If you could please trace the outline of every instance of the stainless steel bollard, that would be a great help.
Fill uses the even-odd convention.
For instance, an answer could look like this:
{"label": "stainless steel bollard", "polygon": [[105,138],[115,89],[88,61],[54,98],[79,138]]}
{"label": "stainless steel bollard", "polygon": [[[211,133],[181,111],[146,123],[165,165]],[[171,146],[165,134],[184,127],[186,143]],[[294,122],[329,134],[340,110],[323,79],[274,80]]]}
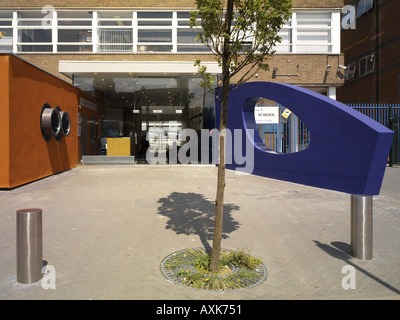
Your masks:
{"label": "stainless steel bollard", "polygon": [[16,211],[17,219],[16,218],[17,226],[16,230],[17,236],[17,281],[21,283],[26,284],[37,282],[42,278],[43,256],[42,231],[42,209],[24,209]]}
{"label": "stainless steel bollard", "polygon": [[372,196],[358,195],[351,195],[351,255],[356,258],[364,260],[372,260],[373,244],[373,200]]}

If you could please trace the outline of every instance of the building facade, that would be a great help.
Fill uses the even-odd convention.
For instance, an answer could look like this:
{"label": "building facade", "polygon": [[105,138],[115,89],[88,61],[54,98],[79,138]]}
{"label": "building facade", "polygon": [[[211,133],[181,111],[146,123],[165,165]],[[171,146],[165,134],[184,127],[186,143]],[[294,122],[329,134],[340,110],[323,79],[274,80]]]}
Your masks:
{"label": "building facade", "polygon": [[346,72],[345,79],[345,85],[338,90],[338,100],[345,103],[379,104],[400,103],[400,27],[398,21],[398,14],[400,10],[400,2],[393,0],[345,0],[345,5],[354,6],[354,24],[351,28],[346,26],[342,31],[342,50],[345,55]]}
{"label": "building facade", "polygon": [[[209,49],[195,40],[198,31],[189,28],[189,12],[195,10],[195,0],[176,1],[130,0],[65,0],[33,0],[29,2],[17,0],[0,0],[0,53],[11,52],[54,75],[74,85],[93,96],[99,103],[92,116],[79,113],[77,132],[81,147],[81,155],[96,155],[102,152],[101,137],[130,137],[131,143],[129,154],[139,156],[141,138],[154,129],[165,133],[166,148],[177,141],[177,135],[182,129],[189,128],[197,130],[214,128],[214,97],[199,86],[201,80],[192,61],[200,58],[210,72],[218,76],[221,71]],[[252,81],[272,81],[288,83],[307,88],[336,99],[336,89],[344,84],[344,70],[339,67],[344,64],[344,57],[341,51],[340,29],[343,0],[293,0],[293,14],[280,31],[282,41],[276,48],[276,54],[269,59],[270,72],[257,72]]]}

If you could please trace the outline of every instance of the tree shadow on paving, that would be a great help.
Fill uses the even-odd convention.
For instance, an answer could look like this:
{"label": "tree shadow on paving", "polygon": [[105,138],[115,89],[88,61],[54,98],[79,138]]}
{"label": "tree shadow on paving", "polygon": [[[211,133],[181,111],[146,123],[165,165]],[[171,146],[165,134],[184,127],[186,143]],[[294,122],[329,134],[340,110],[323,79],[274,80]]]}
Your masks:
{"label": "tree shadow on paving", "polygon": [[[158,208],[158,214],[169,218],[166,225],[166,229],[172,230],[177,234],[194,235],[198,235],[203,245],[206,249],[211,247],[207,240],[212,240],[213,236],[215,211],[215,203],[206,199],[203,195],[195,193],[185,193],[173,192],[168,197],[159,199],[160,206]],[[235,210],[239,210],[239,206],[231,204],[224,204],[224,215],[222,235],[222,239],[227,239],[230,233],[238,229],[240,224],[232,218],[231,213]]]}

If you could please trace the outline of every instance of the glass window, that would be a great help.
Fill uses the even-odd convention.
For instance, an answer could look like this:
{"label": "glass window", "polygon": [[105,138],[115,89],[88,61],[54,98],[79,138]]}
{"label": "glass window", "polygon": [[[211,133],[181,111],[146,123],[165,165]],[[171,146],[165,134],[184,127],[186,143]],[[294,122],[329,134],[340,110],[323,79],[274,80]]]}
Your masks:
{"label": "glass window", "polygon": [[92,21],[88,20],[87,21],[77,20],[58,20],[58,26],[92,26]]}
{"label": "glass window", "polygon": [[109,19],[107,20],[114,19],[118,19],[116,20],[123,19],[131,19],[133,14],[132,15],[132,11],[99,11],[98,14],[98,18],[101,19]]}
{"label": "glass window", "polygon": [[180,19],[185,19],[189,20],[190,18],[190,12],[177,12],[177,18]]}
{"label": "glass window", "polygon": [[296,52],[301,53],[312,53],[317,52],[319,53],[332,51],[331,38],[331,12],[296,12],[297,27],[296,48]]}
{"label": "glass window", "polygon": [[57,47],[57,51],[60,52],[93,52],[92,45],[58,45]]}
{"label": "glass window", "polygon": [[357,18],[368,12],[369,10],[373,8],[374,4],[374,0],[360,0],[358,4],[357,11]]}
{"label": "glass window", "polygon": [[143,12],[137,12],[138,26],[137,35],[138,33],[138,42],[139,44],[137,48],[137,52],[172,52],[173,49],[172,45],[161,45],[161,43],[172,43],[172,20],[173,16],[172,12],[141,11]]}
{"label": "glass window", "polygon": [[172,19],[172,12],[157,12],[153,11],[155,12],[138,12],[137,14],[137,18],[140,19]]}
{"label": "glass window", "polygon": [[1,53],[5,53],[12,52],[13,50],[13,37],[14,31],[12,27],[12,19],[13,15],[12,11],[0,10],[0,51]]}
{"label": "glass window", "polygon": [[138,22],[138,26],[172,26],[172,20],[157,20],[159,21],[151,20],[139,20]]}
{"label": "glass window", "polygon": [[34,42],[52,42],[52,30],[48,29],[19,29],[18,32],[18,38],[19,42],[25,42],[29,43]]}
{"label": "glass window", "polygon": [[210,52],[210,49],[206,46],[202,44],[200,45],[178,45],[177,50],[179,52]]}
{"label": "glass window", "polygon": [[9,21],[0,20],[0,26],[12,26],[12,21],[11,20]]}
{"label": "glass window", "polygon": [[298,27],[313,27],[311,28],[320,27],[330,27],[331,25],[331,15],[328,11],[324,13],[297,13],[297,23]]}
{"label": "glass window", "polygon": [[112,44],[119,43],[132,43],[133,39],[132,38],[133,34],[132,30],[126,29],[99,29],[99,43],[108,43]]}
{"label": "glass window", "polygon": [[12,52],[13,48],[12,45],[0,45],[0,53],[8,53]]}
{"label": "glass window", "polygon": [[141,29],[143,30],[138,30],[138,42],[172,42],[172,30],[164,30],[160,29],[156,30],[150,29],[151,30],[145,29]]}
{"label": "glass window", "polygon": [[92,11],[88,11],[78,10],[76,11],[57,11],[57,18],[60,19],[92,19],[93,15],[93,13]]}
{"label": "glass window", "polygon": [[98,20],[98,25],[101,26],[132,26],[132,20],[105,20],[107,21],[100,20],[99,22]]}
{"label": "glass window", "polygon": [[12,52],[13,48],[12,43],[13,45],[13,29],[11,28],[2,27],[1,24],[1,20],[0,22],[0,53],[5,53]]}
{"label": "glass window", "polygon": [[0,19],[10,18],[10,20],[13,16],[13,12],[11,11],[0,10]]}
{"label": "glass window", "polygon": [[137,50],[139,52],[172,52],[173,50],[173,49],[172,45],[138,45]]}
{"label": "glass window", "polygon": [[347,64],[347,69],[345,71],[345,81],[347,81],[351,80],[355,78],[356,67],[356,63],[354,62],[348,65]]}
{"label": "glass window", "polygon": [[178,43],[196,43],[198,42],[196,38],[196,37],[200,32],[199,30],[191,29],[178,29],[177,37]]}
{"label": "glass window", "polygon": [[92,31],[87,29],[59,29],[58,32],[58,42],[62,43],[69,42],[83,42],[87,43],[88,42],[92,42]]}
{"label": "glass window", "polygon": [[98,52],[132,52],[133,50],[133,46],[132,44],[128,45],[114,44],[106,44],[108,45],[100,44],[102,45],[98,45]]}
{"label": "glass window", "polygon": [[42,19],[38,20],[19,20],[18,22],[18,26],[42,26]]}
{"label": "glass window", "polygon": [[99,52],[133,52],[133,33],[131,29],[117,29],[113,28],[111,29],[99,29],[98,38],[99,46],[98,48]]}
{"label": "glass window", "polygon": [[48,13],[43,13],[40,11],[19,11],[18,14],[18,18],[21,19],[42,19]]}
{"label": "glass window", "polygon": [[0,45],[7,44],[12,44],[13,38],[13,29],[11,28],[6,28],[0,27]]}
{"label": "glass window", "polygon": [[53,46],[51,45],[18,45],[17,47],[17,51],[20,52],[36,52],[38,53],[43,52],[45,53],[54,51],[53,50]]}
{"label": "glass window", "polygon": [[298,30],[297,39],[298,43],[304,42],[311,43],[313,42],[318,44],[319,43],[329,43],[330,37],[330,31],[328,30]]}
{"label": "glass window", "polygon": [[360,77],[370,73],[374,72],[374,68],[375,60],[374,54],[370,54],[370,55],[364,57],[360,59],[359,64],[359,75]]}

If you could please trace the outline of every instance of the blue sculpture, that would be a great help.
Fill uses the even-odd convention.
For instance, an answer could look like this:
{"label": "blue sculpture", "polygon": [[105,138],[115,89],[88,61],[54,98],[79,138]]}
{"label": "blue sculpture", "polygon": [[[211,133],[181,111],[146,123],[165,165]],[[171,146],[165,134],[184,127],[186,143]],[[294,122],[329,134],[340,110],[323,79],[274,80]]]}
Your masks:
{"label": "blue sculpture", "polygon": [[[242,129],[242,150],[245,150],[246,139],[254,145],[254,169],[253,174],[265,177],[354,194],[365,195],[379,195],[393,137],[393,132],[370,118],[335,100],[309,90],[287,84],[268,82],[252,82],[245,84],[230,92],[229,105],[228,130]],[[308,148],[300,152],[289,154],[280,154],[267,149],[257,132],[254,116],[254,107],[260,97],[275,101],[293,111],[309,129],[311,134],[311,141]],[[216,98],[216,120],[219,125],[220,111],[220,104]],[[234,162],[225,166],[229,169],[235,169],[242,166]],[[248,129],[254,129],[254,138],[249,134]]]}

